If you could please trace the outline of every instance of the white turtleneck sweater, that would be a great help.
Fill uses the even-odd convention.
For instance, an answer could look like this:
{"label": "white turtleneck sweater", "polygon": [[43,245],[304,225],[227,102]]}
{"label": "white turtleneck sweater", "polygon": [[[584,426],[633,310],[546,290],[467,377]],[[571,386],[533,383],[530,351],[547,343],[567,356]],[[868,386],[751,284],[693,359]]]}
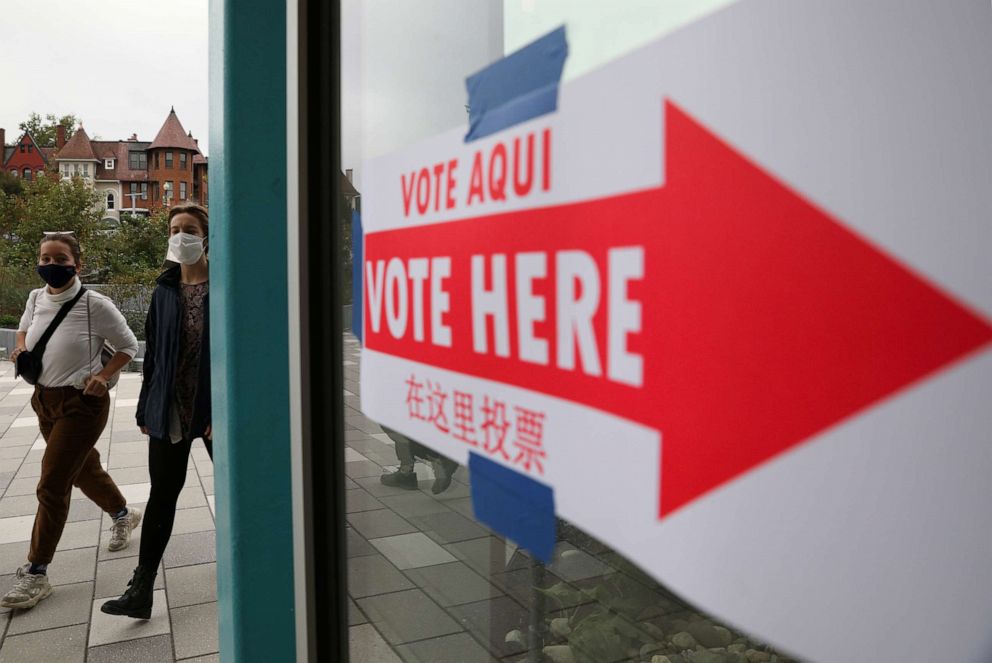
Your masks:
{"label": "white turtleneck sweater", "polygon": [[[123,316],[107,296],[88,290],[70,311],[50,339],[42,359],[43,368],[38,384],[47,387],[73,386],[81,389],[87,376],[102,371],[100,354],[105,340],[118,351],[126,353],[133,358],[138,351],[138,342]],[[63,304],[76,296],[82,286],[76,277],[72,286],[65,291],[56,295],[49,294],[47,286],[30,292],[25,310],[17,330],[26,333],[26,347],[30,351],[42,336]]]}

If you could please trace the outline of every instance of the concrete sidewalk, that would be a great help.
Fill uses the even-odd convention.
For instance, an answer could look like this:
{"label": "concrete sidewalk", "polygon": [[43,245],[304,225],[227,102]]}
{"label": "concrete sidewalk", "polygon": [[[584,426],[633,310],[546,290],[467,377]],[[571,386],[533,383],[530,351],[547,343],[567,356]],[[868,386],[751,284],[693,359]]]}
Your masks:
{"label": "concrete sidewalk", "polygon": [[[0,610],[0,663],[73,663],[218,661],[213,468],[201,441],[194,445],[185,488],[180,498],[174,532],[158,576],[154,613],[149,622],[108,616],[98,610],[104,599],[121,594],[137,562],[141,529],[136,530],[129,549],[108,554],[110,519],[75,488],[69,519],[49,574],[55,593],[31,611]],[[0,362],[0,541],[0,593],[9,589],[16,567],[25,563],[37,503],[35,491],[45,446],[29,401],[34,388],[13,377],[13,364]],[[150,491],[147,463],[147,438],[136,428],[134,416],[140,384],[140,374],[124,374],[112,395],[111,418],[97,446],[101,459],[131,505],[143,506]]]}

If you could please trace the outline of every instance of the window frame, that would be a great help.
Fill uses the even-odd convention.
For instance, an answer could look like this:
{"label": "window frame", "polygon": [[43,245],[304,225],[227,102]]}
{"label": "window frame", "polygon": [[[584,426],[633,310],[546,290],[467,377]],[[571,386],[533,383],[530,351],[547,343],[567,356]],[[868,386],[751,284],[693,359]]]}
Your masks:
{"label": "window frame", "polygon": [[167,151],[165,154],[165,168],[170,169],[174,167],[174,153],[171,151]]}

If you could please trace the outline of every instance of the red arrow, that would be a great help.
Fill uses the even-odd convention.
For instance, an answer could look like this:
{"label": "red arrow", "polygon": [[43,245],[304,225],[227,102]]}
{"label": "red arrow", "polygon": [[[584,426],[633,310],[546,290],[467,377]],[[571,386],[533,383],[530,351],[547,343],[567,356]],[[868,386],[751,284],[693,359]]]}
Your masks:
{"label": "red arrow", "polygon": [[[992,325],[797,194],[730,147],[670,102],[665,103],[666,184],[653,190],[580,203],[371,234],[366,236],[365,260],[445,255],[452,257],[451,306],[452,348],[390,337],[385,325],[375,335],[366,319],[366,346],[378,351],[576,401],[662,430],[660,517],[990,342]],[[645,279],[631,284],[629,296],[643,302],[643,332],[629,337],[628,348],[644,356],[644,388],[633,388],[577,372],[472,352],[470,255],[580,249],[592,254],[605,275],[607,248],[633,245],[645,247]],[[548,298],[548,320],[535,330],[549,341],[554,358],[553,262],[547,280],[535,282],[535,292]],[[573,440],[574,445],[601,444],[603,453],[623,453],[623,440]],[[602,347],[606,336],[606,305],[603,301],[593,324]],[[515,336],[515,300],[510,287],[510,331]]]}

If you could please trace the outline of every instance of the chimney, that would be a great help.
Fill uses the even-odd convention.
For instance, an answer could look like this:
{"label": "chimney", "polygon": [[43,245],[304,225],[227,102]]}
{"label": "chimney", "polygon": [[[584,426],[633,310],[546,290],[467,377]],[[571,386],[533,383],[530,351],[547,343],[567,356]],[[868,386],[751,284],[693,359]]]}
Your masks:
{"label": "chimney", "polygon": [[[0,149],[1,149],[6,145],[5,140],[5,130],[4,128],[0,128]],[[0,155],[0,159],[2,159],[2,155]]]}
{"label": "chimney", "polygon": [[353,169],[348,168],[350,169],[346,169],[345,174],[348,181],[353,183]]}
{"label": "chimney", "polygon": [[66,143],[66,130],[65,126],[61,124],[56,127],[56,149],[59,150],[63,148]]}
{"label": "chimney", "polygon": [[198,147],[198,140],[199,139],[195,138],[193,139],[196,146]]}
{"label": "chimney", "polygon": [[137,142],[138,140],[137,134],[135,133],[133,133],[131,137],[127,140],[134,142]]}

